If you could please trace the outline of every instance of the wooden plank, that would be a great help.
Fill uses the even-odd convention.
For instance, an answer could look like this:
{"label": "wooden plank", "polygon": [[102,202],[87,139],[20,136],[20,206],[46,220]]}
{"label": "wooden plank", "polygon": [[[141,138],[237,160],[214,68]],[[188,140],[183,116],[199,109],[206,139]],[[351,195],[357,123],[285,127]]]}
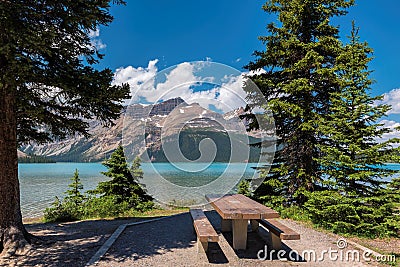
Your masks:
{"label": "wooden plank", "polygon": [[206,195],[206,198],[214,208],[221,216],[224,219],[260,219],[261,217],[260,212],[252,207],[252,206],[242,202],[240,199],[237,199],[235,194],[229,194],[227,195]]}
{"label": "wooden plank", "polygon": [[194,221],[194,227],[198,238],[200,242],[204,243],[205,242],[217,242],[219,241],[219,237],[215,230],[201,209],[190,209],[190,214],[191,214]]}
{"label": "wooden plank", "polygon": [[201,220],[201,221],[198,220],[194,222],[194,226],[198,237],[201,242],[217,242],[219,241],[219,237],[212,226],[208,221]]}
{"label": "wooden plank", "polygon": [[228,198],[230,203],[235,203],[235,207],[239,210],[242,215],[243,220],[244,219],[259,219],[261,218],[261,214],[259,210],[258,210],[252,205],[248,203],[247,203],[246,199],[248,199],[248,198],[242,195],[234,194],[235,195],[230,195]]}
{"label": "wooden plank", "polygon": [[239,199],[236,198],[235,195],[228,195],[222,198],[222,199],[227,206],[235,209],[237,214],[241,214],[240,219],[258,219],[261,217],[260,216],[259,212],[253,209],[249,206],[244,203]]}
{"label": "wooden plank", "polygon": [[242,218],[242,214],[240,210],[234,202],[229,202],[229,197],[232,195],[206,195],[206,198],[223,219],[240,219]]}
{"label": "wooden plank", "polygon": [[[269,219],[273,218],[277,218],[279,217],[279,213],[272,209],[245,196],[241,194],[237,194],[233,196],[239,201],[246,207],[253,210],[256,213],[260,214],[260,218]],[[259,219],[257,218],[249,218],[252,219]]]}
{"label": "wooden plank", "polygon": [[200,209],[190,209],[190,212],[192,217],[194,221],[200,219],[206,218],[205,213]]}
{"label": "wooden plank", "polygon": [[218,195],[206,195],[206,198],[218,213],[225,219],[257,219],[266,218],[266,219],[279,217],[279,213],[270,208],[263,205],[243,195],[239,194]]}
{"label": "wooden plank", "polygon": [[270,219],[265,219],[263,220],[259,220],[259,223],[263,225],[265,227],[272,232],[282,240],[299,240],[300,238],[300,234],[299,234],[293,230],[277,221],[278,220]]}

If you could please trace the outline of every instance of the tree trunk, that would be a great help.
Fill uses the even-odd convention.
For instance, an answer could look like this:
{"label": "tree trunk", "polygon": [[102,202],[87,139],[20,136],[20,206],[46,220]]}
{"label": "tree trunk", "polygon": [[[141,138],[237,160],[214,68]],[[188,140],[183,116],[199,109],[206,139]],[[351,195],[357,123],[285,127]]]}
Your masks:
{"label": "tree trunk", "polygon": [[22,222],[22,217],[20,207],[20,193],[18,177],[17,137],[16,106],[16,99],[14,90],[0,83],[0,256],[7,256],[22,252],[29,247],[28,241],[29,236]]}

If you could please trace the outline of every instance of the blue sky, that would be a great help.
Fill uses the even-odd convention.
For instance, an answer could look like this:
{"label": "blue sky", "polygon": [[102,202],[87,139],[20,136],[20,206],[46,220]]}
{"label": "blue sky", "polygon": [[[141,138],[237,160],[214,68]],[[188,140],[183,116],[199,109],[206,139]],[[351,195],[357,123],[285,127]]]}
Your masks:
{"label": "blue sky", "polygon": [[[256,37],[267,34],[265,26],[275,18],[262,11],[261,7],[266,1],[244,0],[212,0],[192,1],[188,0],[150,1],[139,1],[127,0],[127,6],[117,6],[110,9],[115,19],[109,27],[101,27],[97,37],[98,43],[104,47],[101,51],[106,55],[99,67],[108,67],[114,70],[131,67],[131,71],[149,76],[154,72],[184,62],[202,60],[210,60],[228,65],[241,70],[253,58],[252,54],[254,50],[263,50],[263,45]],[[369,66],[374,71],[371,77],[377,82],[373,86],[372,95],[386,94],[386,102],[395,105],[400,101],[400,91],[393,90],[400,87],[400,81],[398,65],[400,61],[400,34],[399,19],[400,2],[396,0],[365,1],[357,0],[355,6],[349,9],[349,15],[333,20],[335,24],[340,25],[341,35],[344,39],[349,33],[352,19],[360,28],[361,41],[367,41],[374,50],[374,59]],[[387,119],[394,121],[400,121],[400,104]]]}
{"label": "blue sky", "polygon": [[[204,60],[211,58],[215,61],[241,68],[251,57],[252,51],[262,47],[257,38],[265,29],[267,15],[261,9],[262,1],[247,0],[237,1],[216,0],[188,1],[175,0],[167,1],[128,1],[127,6],[123,7],[119,6],[111,10],[116,20],[107,28],[101,29],[101,38],[107,46],[105,50],[107,55],[102,64],[113,69],[122,66],[132,65],[141,66],[146,66],[149,60],[157,58],[161,68],[171,66],[185,61]],[[240,63],[235,61],[241,57]]]}

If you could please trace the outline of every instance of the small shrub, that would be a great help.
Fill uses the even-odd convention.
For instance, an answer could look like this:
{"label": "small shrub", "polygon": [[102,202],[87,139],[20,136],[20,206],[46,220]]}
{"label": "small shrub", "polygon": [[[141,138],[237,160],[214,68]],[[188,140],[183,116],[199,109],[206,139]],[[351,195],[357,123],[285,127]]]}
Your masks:
{"label": "small shrub", "polygon": [[385,200],[384,195],[377,195],[372,197],[348,196],[335,191],[322,191],[309,194],[309,199],[304,205],[310,215],[310,218],[313,223],[339,234],[349,234],[362,236],[371,238],[393,236],[398,236],[400,229],[400,224],[397,215],[393,214],[393,205],[389,200]]}
{"label": "small shrub", "polygon": [[87,199],[83,205],[83,218],[97,218],[114,217],[119,216],[123,213],[129,210],[129,203],[123,202],[118,201],[117,197],[113,196],[105,196],[101,197],[92,197]]}
{"label": "small shrub", "polygon": [[53,202],[51,207],[50,208],[46,208],[44,212],[44,220],[47,222],[58,222],[73,221],[78,220],[80,219],[82,215],[82,211],[81,207],[76,205],[74,202],[68,201],[61,201],[56,197],[55,201]]}
{"label": "small shrub", "polygon": [[238,187],[237,193],[240,194],[242,194],[249,197],[253,194],[252,193],[250,187],[250,182],[246,180],[241,180],[243,181],[240,181],[237,187]]}
{"label": "small shrub", "polygon": [[306,209],[300,207],[296,205],[291,206],[289,207],[285,207],[281,205],[281,206],[274,207],[275,210],[279,212],[280,216],[283,218],[290,218],[294,220],[303,221],[309,221],[310,219],[309,215]]}

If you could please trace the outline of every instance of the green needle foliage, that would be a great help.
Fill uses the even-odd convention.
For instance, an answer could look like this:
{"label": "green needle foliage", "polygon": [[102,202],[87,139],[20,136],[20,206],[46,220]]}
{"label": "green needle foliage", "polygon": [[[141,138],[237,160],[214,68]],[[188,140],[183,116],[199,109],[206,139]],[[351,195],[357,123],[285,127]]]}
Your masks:
{"label": "green needle foliage", "polygon": [[245,180],[241,180],[237,186],[237,192],[238,194],[242,194],[246,196],[251,197],[252,194],[250,186],[251,185],[249,181]]}
{"label": "green needle foliage", "polygon": [[109,170],[101,173],[111,178],[111,180],[99,183],[96,189],[88,191],[86,197],[80,193],[83,187],[80,181],[78,170],[76,170],[72,178],[72,182],[69,186],[70,189],[65,192],[65,197],[62,201],[57,196],[51,207],[45,209],[44,215],[45,221],[51,222],[60,221],[70,221],[91,218],[98,218],[124,216],[130,216],[138,211],[145,211],[153,208],[154,204],[152,199],[138,183],[143,176],[143,172],[140,168],[140,160],[137,156],[130,167],[125,160],[123,149],[120,145],[113,153],[109,159],[102,162]]}
{"label": "green needle foliage", "polygon": [[327,115],[320,118],[319,127],[323,135],[324,142],[318,146],[322,155],[316,160],[320,164],[323,177],[322,186],[325,191],[310,193],[306,206],[313,222],[339,233],[357,233],[368,237],[385,236],[395,236],[399,234],[400,226],[399,221],[400,217],[396,212],[396,200],[398,203],[399,196],[395,194],[397,183],[396,178],[388,186],[384,179],[398,172],[385,168],[384,163],[389,162],[398,162],[399,158],[398,148],[392,146],[400,140],[395,138],[380,143],[378,139],[391,130],[376,122],[391,108],[386,105],[376,104],[383,97],[372,97],[369,92],[372,82],[369,76],[368,63],[372,60],[369,56],[372,52],[368,45],[359,41],[358,30],[353,24],[349,44],[345,45],[342,52],[337,59],[337,72],[341,91],[332,93],[330,99],[332,107]]}
{"label": "green needle foliage", "polygon": [[95,66],[103,57],[93,43],[91,32],[112,22],[113,18],[110,13],[110,5],[126,4],[123,0],[75,0],[71,1],[49,0],[28,1],[24,0],[0,1],[0,141],[0,185],[0,231],[3,235],[0,239],[0,252],[15,254],[17,248],[22,248],[28,244],[30,236],[23,226],[19,200],[17,153],[16,148],[22,143],[33,141],[41,143],[62,138],[76,133],[88,135],[88,120],[97,119],[105,125],[110,125],[120,116],[123,100],[129,98],[129,85],[112,85],[113,73],[110,69],[100,70]]}
{"label": "green needle foliage", "polygon": [[94,193],[100,194],[105,197],[111,196],[116,198],[117,203],[126,202],[133,208],[141,209],[152,206],[151,198],[137,182],[143,177],[143,172],[140,168],[140,158],[135,158],[131,166],[128,165],[122,146],[119,146],[112,154],[109,159],[105,160],[102,164],[109,169],[105,172],[101,173],[111,178],[111,180],[100,183]]}
{"label": "green needle foliage", "polygon": [[65,197],[65,199],[74,202],[77,206],[81,204],[82,203],[84,199],[84,195],[80,192],[83,188],[83,186],[80,180],[79,175],[78,169],[76,169],[74,173],[74,176],[71,178],[72,182],[68,187],[71,188],[64,193],[68,196]]}
{"label": "green needle foliage", "polygon": [[[250,70],[256,71],[263,69],[264,73],[250,77],[260,89],[268,101],[268,108],[273,112],[278,139],[276,156],[271,169],[264,183],[255,193],[267,202],[281,202],[303,204],[307,199],[305,194],[310,191],[314,191],[321,180],[321,169],[319,164],[316,160],[320,154],[318,145],[321,141],[321,134],[317,124],[321,116],[329,112],[330,104],[330,94],[338,91],[340,87],[336,73],[336,58],[340,55],[342,45],[338,36],[338,27],[329,24],[333,17],[343,15],[347,13],[346,9],[354,4],[352,0],[337,0],[333,1],[311,0],[270,0],[262,7],[268,13],[277,14],[279,24],[271,23],[267,26],[270,35],[259,37],[266,47],[266,51],[254,53],[258,58],[245,67]],[[256,104],[258,99],[251,99]],[[253,94],[249,94],[250,100]]]}
{"label": "green needle foliage", "polygon": [[361,196],[370,196],[385,183],[381,179],[392,175],[397,172],[389,170],[382,165],[388,162],[399,162],[398,149],[393,148],[394,143],[399,143],[400,139],[395,138],[382,142],[378,140],[382,135],[392,131],[377,122],[391,109],[389,105],[376,104],[382,98],[381,96],[373,97],[369,94],[372,81],[369,77],[371,71],[368,70],[368,63],[372,60],[369,56],[373,51],[368,45],[359,41],[358,30],[354,24],[349,43],[343,47],[343,52],[338,56],[336,67],[341,90],[330,95],[331,108],[329,114],[320,118],[319,127],[323,135],[323,141],[319,146],[322,155],[316,159],[321,166],[321,172],[325,177],[324,183],[329,188],[333,188]]}
{"label": "green needle foliage", "polygon": [[72,183],[68,185],[70,189],[63,193],[65,196],[63,200],[61,200],[57,197],[55,197],[55,201],[52,203],[51,207],[45,209],[44,213],[44,217],[45,221],[51,222],[58,221],[72,221],[77,220],[82,218],[83,214],[83,205],[85,198],[81,191],[84,188],[80,180],[79,175],[78,169],[76,169],[72,178],[71,179]]}
{"label": "green needle foliage", "polygon": [[[246,68],[256,71],[263,69],[262,73],[251,77],[261,90],[267,99],[269,108],[274,115],[278,140],[277,151],[271,170],[266,176],[265,182],[255,191],[257,197],[276,207],[288,206],[296,204],[304,208],[313,222],[339,233],[356,233],[369,237],[398,235],[400,227],[399,213],[398,178],[389,183],[383,181],[397,172],[385,168],[384,163],[391,162],[399,162],[399,149],[395,146],[400,140],[395,138],[380,142],[382,135],[392,132],[378,121],[390,110],[390,106],[379,104],[382,97],[371,97],[370,92],[371,81],[368,65],[372,51],[366,43],[360,42],[357,29],[354,24],[348,44],[344,44],[339,40],[337,27],[330,25],[331,17],[346,14],[346,9],[352,5],[355,1],[291,0],[270,0],[264,6],[265,11],[278,14],[279,26],[272,23],[267,26],[271,35],[259,38],[266,44],[266,52],[256,52],[257,60],[249,64]],[[256,104],[258,99],[252,99]]]}
{"label": "green needle foliage", "polygon": [[44,142],[70,134],[81,133],[87,134],[87,121],[82,119],[96,118],[108,125],[119,116],[121,108],[120,101],[129,97],[129,86],[110,85],[113,78],[113,73],[110,69],[98,70],[93,67],[103,56],[92,43],[89,33],[101,25],[107,25],[112,22],[113,18],[109,12],[110,3],[125,4],[122,0],[115,1],[103,0],[89,1],[85,0],[67,1],[52,0],[48,1],[2,1],[0,7],[1,27],[0,66],[2,77],[0,84],[0,88],[7,88],[8,92],[15,97],[16,105],[18,129],[18,138],[20,142],[27,142],[33,140],[39,142]]}

